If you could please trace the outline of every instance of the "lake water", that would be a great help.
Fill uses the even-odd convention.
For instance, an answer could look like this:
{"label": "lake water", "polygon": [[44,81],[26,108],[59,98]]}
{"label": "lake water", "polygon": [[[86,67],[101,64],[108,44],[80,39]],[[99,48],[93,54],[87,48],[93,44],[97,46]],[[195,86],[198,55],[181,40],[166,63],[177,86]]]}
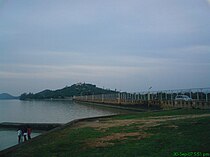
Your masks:
{"label": "lake water", "polygon": [[[10,147],[17,144],[18,142],[17,135],[17,131],[15,130],[10,129],[8,130],[4,129],[0,129],[0,151],[2,150]],[[34,130],[31,137],[33,138],[41,134],[41,132],[36,132]]]}
{"label": "lake water", "polygon": [[[8,100],[0,100],[0,123],[4,122],[37,123],[66,123],[73,120],[83,118],[99,116],[111,115],[126,112],[121,110],[117,109],[102,107],[94,105],[84,105],[70,101],[33,101]],[[0,129],[0,151],[11,146],[17,144],[17,134],[16,130],[10,130]],[[41,133],[35,133],[33,132],[32,136],[35,137]]]}

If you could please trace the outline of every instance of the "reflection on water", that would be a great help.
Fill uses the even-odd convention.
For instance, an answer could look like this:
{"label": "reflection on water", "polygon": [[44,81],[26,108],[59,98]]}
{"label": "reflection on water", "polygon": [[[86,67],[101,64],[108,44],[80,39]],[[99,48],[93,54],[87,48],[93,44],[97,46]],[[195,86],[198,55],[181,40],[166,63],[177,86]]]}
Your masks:
{"label": "reflection on water", "polygon": [[[31,123],[66,123],[75,119],[85,118],[90,117],[110,115],[120,113],[126,112],[118,109],[108,108],[90,105],[84,105],[72,102],[72,101],[31,101],[9,100],[0,100],[0,123],[5,122],[18,122],[22,123],[26,122]],[[0,130],[0,150],[7,148],[13,145],[17,144],[17,134],[16,130]],[[33,133],[32,135],[33,137],[38,135],[41,133]]]}

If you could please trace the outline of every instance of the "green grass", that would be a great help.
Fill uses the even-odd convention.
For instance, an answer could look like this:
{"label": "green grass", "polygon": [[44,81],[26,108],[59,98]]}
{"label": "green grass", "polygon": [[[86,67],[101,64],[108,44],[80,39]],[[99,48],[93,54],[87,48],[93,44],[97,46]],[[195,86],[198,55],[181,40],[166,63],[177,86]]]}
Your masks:
{"label": "green grass", "polygon": [[[87,143],[98,138],[104,137],[116,133],[124,133],[141,131],[138,127],[141,124],[133,124],[125,126],[119,126],[111,127],[103,131],[88,127],[84,128],[76,128],[67,127],[63,129],[46,135],[39,139],[25,145],[10,153],[6,156],[13,157],[70,157],[131,157],[139,156],[142,157],[173,157],[173,152],[210,152],[210,117],[204,117],[202,118],[195,118],[162,122],[160,126],[151,127],[142,131],[144,132],[151,135],[146,138],[140,140],[135,137],[129,137],[123,140],[116,140],[110,141],[115,144],[104,147],[88,147]],[[169,111],[140,113],[133,115],[122,115],[111,118],[115,120],[132,119],[137,119],[146,118],[152,116],[178,115],[199,114],[203,114],[210,113],[210,110],[171,110]],[[178,126],[174,128],[169,126]],[[109,118],[104,120],[111,120]]]}
{"label": "green grass", "polygon": [[194,109],[176,109],[174,110],[170,110],[156,111],[152,111],[137,113],[121,116],[121,115],[114,117],[114,119],[131,119],[135,118],[133,119],[140,118],[145,118],[153,116],[168,116],[179,115],[196,114],[201,114],[210,113],[210,110],[206,110]]}

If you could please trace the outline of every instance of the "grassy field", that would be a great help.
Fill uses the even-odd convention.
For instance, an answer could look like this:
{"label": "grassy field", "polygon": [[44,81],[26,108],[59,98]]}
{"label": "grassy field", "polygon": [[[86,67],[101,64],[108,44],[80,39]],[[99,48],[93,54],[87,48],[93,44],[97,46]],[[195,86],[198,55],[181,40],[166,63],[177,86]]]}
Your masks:
{"label": "grassy field", "polygon": [[52,132],[43,136],[37,140],[33,140],[10,152],[4,155],[10,157],[89,157],[162,157],[185,156],[210,156],[210,110],[195,110],[191,109],[189,110],[181,109],[179,110],[175,110],[156,112],[148,112],[126,115],[121,115],[110,118],[102,118],[89,121],[85,121],[79,122],[72,126],[68,126],[60,130]]}

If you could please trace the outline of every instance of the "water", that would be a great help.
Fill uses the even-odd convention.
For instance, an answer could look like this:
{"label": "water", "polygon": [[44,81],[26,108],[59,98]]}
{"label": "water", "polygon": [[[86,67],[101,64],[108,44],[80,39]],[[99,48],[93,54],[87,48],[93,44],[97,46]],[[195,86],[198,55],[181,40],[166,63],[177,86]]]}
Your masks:
{"label": "water", "polygon": [[89,105],[84,105],[72,102],[72,101],[31,101],[9,100],[0,100],[0,123],[3,122],[19,122],[40,123],[66,123],[72,120],[80,118],[92,117],[97,116],[110,115],[118,113],[123,111],[107,108],[102,108],[97,106]]}
{"label": "water", "polygon": [[[91,117],[100,116],[111,115],[126,112],[121,110],[96,106],[94,105],[84,105],[76,103],[72,101],[31,101],[9,100],[0,100],[0,123],[4,122],[37,123],[66,123],[75,119]],[[16,130],[0,130],[0,150],[2,150],[11,146],[17,144],[17,134]],[[41,133],[37,133],[37,134],[33,132],[32,136],[36,136],[40,134]]]}
{"label": "water", "polygon": [[[0,129],[0,151],[2,150],[10,147],[17,144],[18,143],[17,132],[16,130],[11,130],[13,129],[8,130],[4,129]],[[33,133],[31,135],[32,139],[33,138],[41,134],[42,133],[33,131]]]}

